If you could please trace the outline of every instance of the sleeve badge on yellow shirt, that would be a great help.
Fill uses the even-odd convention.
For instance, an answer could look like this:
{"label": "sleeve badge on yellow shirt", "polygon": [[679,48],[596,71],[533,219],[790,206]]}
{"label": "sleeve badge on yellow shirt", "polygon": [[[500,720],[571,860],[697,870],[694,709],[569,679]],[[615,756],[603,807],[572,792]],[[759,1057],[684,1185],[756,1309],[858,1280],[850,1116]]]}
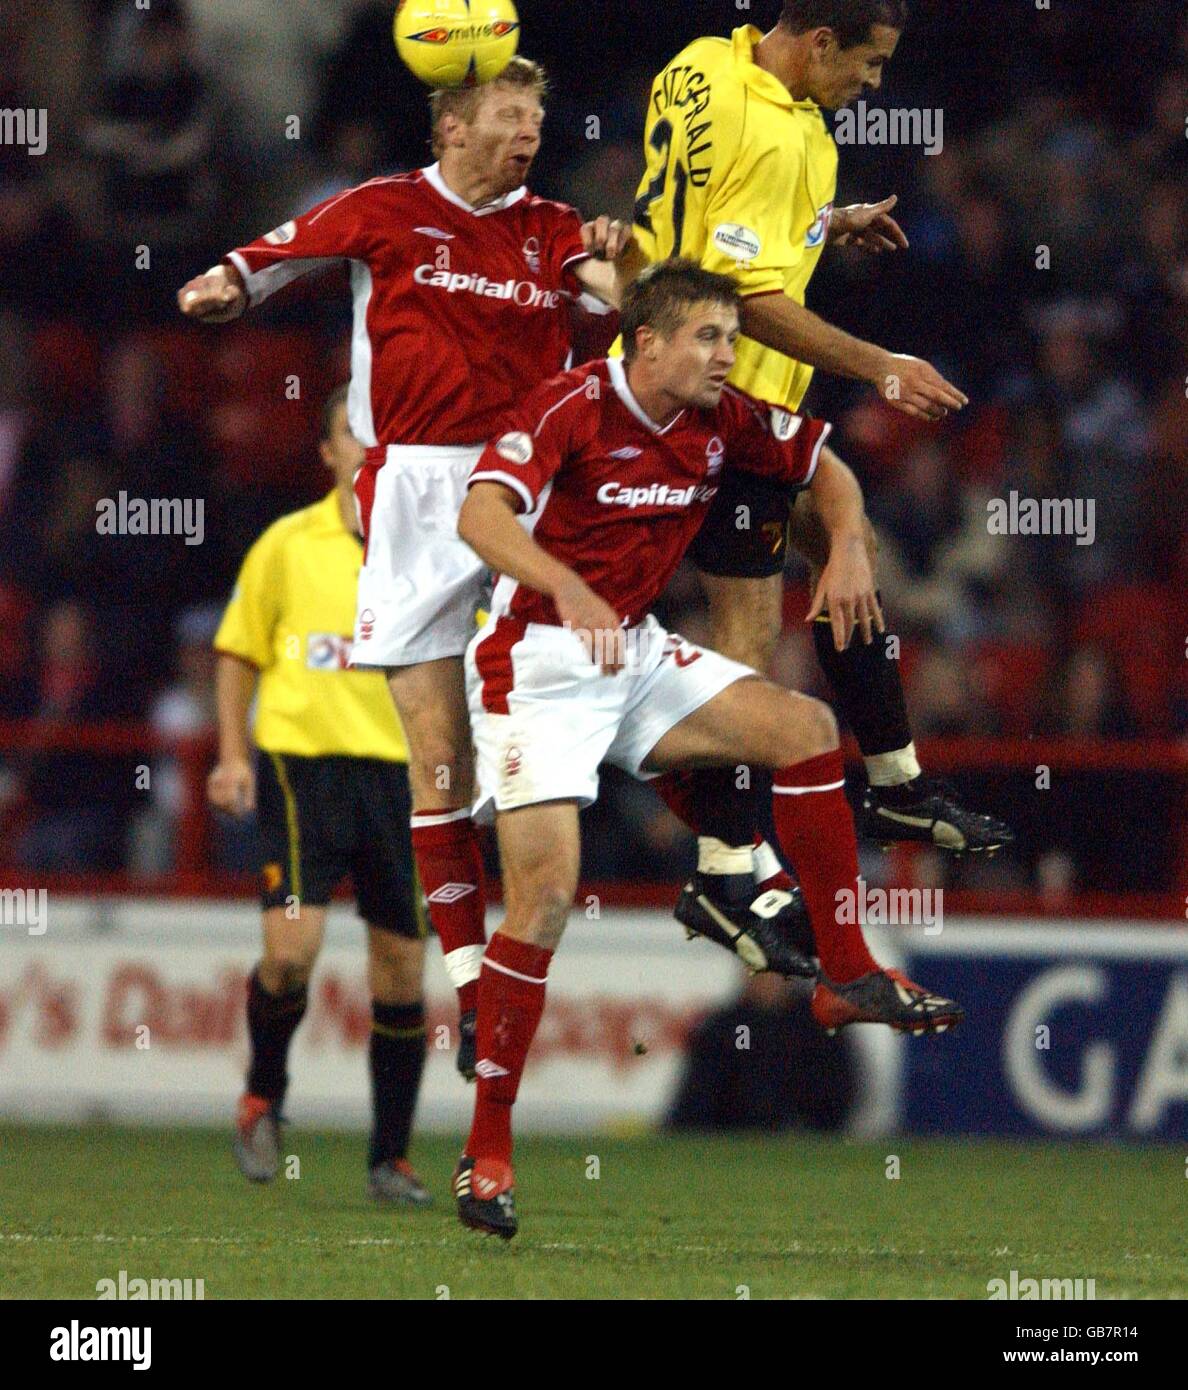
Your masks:
{"label": "sleeve badge on yellow shirt", "polygon": [[812,249],[822,244],[827,238],[831,223],[834,204],[830,202],[820,209],[816,219],[807,232],[805,243],[806,247]]}
{"label": "sleeve badge on yellow shirt", "polygon": [[740,224],[723,223],[715,228],[712,239],[716,247],[726,255],[740,262],[752,261],[759,255],[761,248],[761,241],[758,235],[749,228]]}

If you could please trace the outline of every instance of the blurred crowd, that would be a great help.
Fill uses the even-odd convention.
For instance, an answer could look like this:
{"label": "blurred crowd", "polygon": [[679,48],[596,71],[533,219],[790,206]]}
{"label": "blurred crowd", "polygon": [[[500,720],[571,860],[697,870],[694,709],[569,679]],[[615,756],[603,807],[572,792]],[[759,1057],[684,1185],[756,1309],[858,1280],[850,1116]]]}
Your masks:
{"label": "blurred crowd", "polygon": [[[945,149],[841,147],[841,203],[896,194],[911,250],[889,258],[829,250],[810,290],[810,306],[860,335],[928,358],[972,397],[970,409],[941,429],[916,426],[864,388],[818,377],[805,407],[837,422],[836,448],[859,472],[880,537],[883,605],[902,642],[903,671],[916,736],[986,734],[1149,740],[1188,734],[1188,392],[1188,19],[1180,6],[1109,2],[1094,34],[1052,12],[1024,16],[1027,44],[1004,33],[1001,5],[918,6],[878,102],[943,110]],[[0,718],[139,719],[168,734],[202,732],[211,722],[209,638],[244,549],[267,522],[327,489],[315,448],[319,404],[348,370],[349,299],[339,270],[288,290],[233,329],[199,331],[175,315],[175,288],[234,246],[370,174],[429,162],[425,94],[399,66],[390,38],[391,0],[285,0],[282,23],[270,0],[67,0],[49,7],[11,0],[0,15],[0,109],[48,112],[46,153],[0,143],[0,614]],[[545,61],[555,82],[534,186],[592,213],[629,216],[641,165],[642,112],[653,73],[690,37],[773,20],[779,4],[688,3],[668,25],[645,25],[627,3],[565,8],[523,0],[524,51]],[[6,858],[34,867],[168,869],[180,793],[167,762],[147,801],[110,759],[79,753],[53,759],[25,751],[2,756],[0,806]],[[988,872],[991,884],[1168,887],[1175,871],[1175,841],[1118,857],[1112,848],[1165,799],[1175,807],[1174,778],[1132,796],[1093,779],[1065,779],[1065,810],[1034,804],[1034,777],[984,771],[971,780],[988,806],[1021,819],[1030,848]],[[598,877],[669,875],[688,866],[688,839],[646,791],[611,778],[612,796],[589,817],[589,868]],[[96,503],[119,495],[203,499],[204,540],[97,533]],[[987,503],[1009,496],[1094,499],[1095,540],[990,534]],[[825,694],[803,623],[808,577],[793,566],[778,671],[787,683]],[[682,572],[665,602],[664,620],[696,640],[707,632],[696,575]],[[1086,797],[1111,813],[1085,814]]]}

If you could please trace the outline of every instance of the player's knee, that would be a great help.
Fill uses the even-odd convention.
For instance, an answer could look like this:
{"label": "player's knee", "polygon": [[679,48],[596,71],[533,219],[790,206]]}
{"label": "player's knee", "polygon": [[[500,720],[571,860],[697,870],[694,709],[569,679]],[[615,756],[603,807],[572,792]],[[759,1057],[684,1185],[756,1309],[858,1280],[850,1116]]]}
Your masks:
{"label": "player's knee", "polygon": [[432,791],[447,794],[457,790],[466,795],[469,778],[469,751],[450,737],[437,735],[414,743],[410,738],[410,775],[414,788],[419,792]]}
{"label": "player's knee", "polygon": [[299,941],[270,943],[266,948],[261,971],[262,977],[272,993],[287,993],[306,987],[311,976],[317,953],[316,948]]}
{"label": "player's knee", "polygon": [[838,749],[840,742],[840,735],[837,720],[831,708],[825,702],[810,698],[805,701],[807,708],[803,711],[804,731],[804,738],[810,746],[805,756],[810,757]]}
{"label": "player's knee", "polygon": [[793,716],[785,725],[780,764],[786,766],[835,750],[840,746],[840,736],[836,718],[829,706],[822,701],[804,696],[796,696]]}
{"label": "player's knee", "polygon": [[397,936],[389,931],[373,928],[370,934],[370,983],[373,997],[383,1004],[410,1004],[418,1002],[422,997],[425,947],[422,941]]}
{"label": "player's knee", "polygon": [[533,944],[546,949],[555,949],[562,937],[577,886],[564,871],[551,866],[534,876],[515,896],[515,901],[509,896],[509,918],[515,916],[519,933]]}

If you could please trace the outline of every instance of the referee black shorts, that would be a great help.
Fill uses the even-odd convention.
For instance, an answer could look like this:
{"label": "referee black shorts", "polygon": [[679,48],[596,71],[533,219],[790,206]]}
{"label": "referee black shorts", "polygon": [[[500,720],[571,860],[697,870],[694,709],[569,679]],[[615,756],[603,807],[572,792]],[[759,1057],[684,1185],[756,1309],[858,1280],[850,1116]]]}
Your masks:
{"label": "referee black shorts", "polygon": [[697,568],[710,575],[729,578],[764,578],[781,574],[787,560],[790,509],[796,499],[788,487],[739,471],[725,470],[716,496],[711,502],[707,516],[687,554]]}
{"label": "referee black shorts", "polygon": [[293,899],[306,906],[327,906],[337,885],[349,874],[352,878],[359,914],[367,923],[408,938],[423,938],[427,931],[419,881],[412,853],[409,824],[411,804],[406,765],[386,760],[344,756],[305,756],[260,752],[257,780],[257,821],[260,839],[262,905],[266,908],[287,906]]}

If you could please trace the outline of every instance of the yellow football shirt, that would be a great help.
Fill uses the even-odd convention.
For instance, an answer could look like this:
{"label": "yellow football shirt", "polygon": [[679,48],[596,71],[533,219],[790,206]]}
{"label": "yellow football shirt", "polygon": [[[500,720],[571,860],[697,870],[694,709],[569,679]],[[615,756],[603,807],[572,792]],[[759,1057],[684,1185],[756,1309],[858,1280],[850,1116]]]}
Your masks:
{"label": "yellow football shirt", "polygon": [[[732,276],[744,297],[780,291],[804,305],[807,286],[824,247],[836,193],[838,153],[820,108],[810,100],[795,101],[777,78],[754,63],[753,50],[762,32],[750,24],[736,29],[730,39],[712,37],[695,40],[667,65],[653,82],[645,131],[646,167],[634,211],[636,238],[651,262],[682,254],[708,270]],[[813,368],[742,336],[730,382],[758,397],[793,410],[798,408],[812,377]]]}
{"label": "yellow football shirt", "polygon": [[343,755],[407,762],[407,744],[382,672],[349,670],[357,583],[363,554],[361,541],[344,526],[335,492],[319,503],[279,519],[261,535],[246,556],[232,597],[214,641],[215,649],[244,659],[260,669],[255,734],[257,745],[265,751],[307,756]]}

